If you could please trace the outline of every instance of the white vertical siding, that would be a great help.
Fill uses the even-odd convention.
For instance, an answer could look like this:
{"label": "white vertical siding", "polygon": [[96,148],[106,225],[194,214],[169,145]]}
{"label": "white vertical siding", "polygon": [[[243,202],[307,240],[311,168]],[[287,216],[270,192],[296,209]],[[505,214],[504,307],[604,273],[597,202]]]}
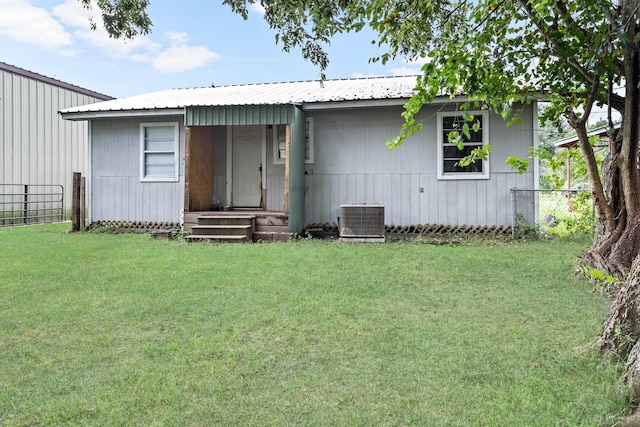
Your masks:
{"label": "white vertical siding", "polygon": [[71,191],[73,172],[86,173],[87,157],[87,123],[64,121],[59,116],[58,111],[65,108],[97,102],[101,99],[51,84],[23,75],[0,69],[0,184],[44,184],[63,185],[65,194],[65,213],[67,217],[70,211]]}
{"label": "white vertical siding", "polygon": [[[178,222],[184,205],[184,162],[185,132],[182,116],[171,117],[132,119],[101,119],[92,121],[91,156],[92,163],[90,184],[92,195],[90,209],[91,221],[137,221],[160,222]],[[179,182],[140,182],[140,122],[175,122],[180,122],[179,135]]]}
{"label": "white vertical siding", "polygon": [[444,224],[467,225],[511,225],[512,219],[510,188],[533,188],[534,180],[532,169],[523,175],[513,172],[504,160],[510,155],[526,157],[528,148],[533,145],[533,108],[526,107],[522,123],[507,128],[501,118],[495,115],[490,118],[490,141],[492,148],[490,159],[490,180],[437,180],[436,114],[443,106],[424,107],[420,117],[424,126],[423,131],[408,139],[401,148],[389,151],[384,143],[396,135],[402,124],[401,109],[396,107],[354,110],[313,111],[307,114],[314,117],[315,164],[307,166],[305,223],[336,222],[336,211],[341,204],[360,202],[385,204],[385,223],[391,225]]}

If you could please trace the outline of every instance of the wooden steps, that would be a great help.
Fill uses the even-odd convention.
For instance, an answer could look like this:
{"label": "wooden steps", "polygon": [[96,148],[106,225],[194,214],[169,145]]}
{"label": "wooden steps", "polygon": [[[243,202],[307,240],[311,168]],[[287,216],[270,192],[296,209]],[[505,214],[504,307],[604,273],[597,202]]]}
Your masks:
{"label": "wooden steps", "polygon": [[207,215],[207,216],[197,216],[197,224],[190,227],[191,234],[185,237],[188,242],[197,241],[204,241],[232,243],[245,243],[253,240],[253,232],[255,228],[255,217],[247,215]]}
{"label": "wooden steps", "polygon": [[225,213],[205,212],[201,213],[190,213],[185,216],[185,230],[189,234],[184,237],[187,242],[200,241],[235,243],[287,241],[291,239],[292,234],[288,232],[288,216],[281,213],[268,212],[264,213],[254,212],[250,214],[241,212]]}

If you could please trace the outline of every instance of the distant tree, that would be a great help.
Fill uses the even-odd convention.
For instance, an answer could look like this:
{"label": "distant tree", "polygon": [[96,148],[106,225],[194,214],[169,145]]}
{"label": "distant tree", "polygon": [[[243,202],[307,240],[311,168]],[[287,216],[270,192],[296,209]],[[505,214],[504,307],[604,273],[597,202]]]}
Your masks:
{"label": "distant tree", "polygon": [[[549,105],[540,119],[558,125],[564,120],[577,134],[588,175],[597,218],[595,242],[580,262],[625,281],[598,340],[601,349],[615,352],[630,363],[629,378],[633,384],[640,374],[640,176],[638,165],[640,138],[640,0],[260,0],[266,12],[264,18],[285,50],[300,49],[305,57],[324,71],[329,61],[325,49],[334,35],[369,27],[378,35],[373,42],[385,49],[385,53],[370,60],[383,62],[396,57],[426,61],[416,85],[416,95],[406,104],[404,114],[405,123],[396,138],[388,143],[392,147],[400,146],[406,138],[423,127],[416,117],[422,106],[442,94],[452,96],[464,93],[470,99],[461,108],[488,109],[502,115],[508,125],[519,120],[520,106],[543,94]],[[107,30],[116,37],[149,31],[150,22],[144,12],[147,0],[99,0]],[[609,110],[610,143],[611,149],[600,170],[587,135],[588,120],[595,105]],[[222,0],[234,11],[247,18],[249,6],[257,0]],[[613,118],[616,113],[623,119],[619,131],[614,130]],[[481,150],[476,157],[487,156]]]}

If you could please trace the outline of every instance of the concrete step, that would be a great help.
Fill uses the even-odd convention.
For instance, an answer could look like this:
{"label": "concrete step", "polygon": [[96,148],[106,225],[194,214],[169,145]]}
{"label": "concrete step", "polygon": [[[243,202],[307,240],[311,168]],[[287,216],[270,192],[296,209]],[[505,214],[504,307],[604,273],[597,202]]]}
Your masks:
{"label": "concrete step", "polygon": [[282,214],[274,213],[272,214],[267,214],[256,217],[256,226],[288,226],[288,215]]}
{"label": "concrete step", "polygon": [[252,230],[252,225],[194,225],[191,229],[192,235],[241,235],[245,236],[249,239],[251,238]]}
{"label": "concrete step", "polygon": [[200,242],[223,243],[244,243],[249,242],[246,236],[242,235],[190,235],[185,237],[186,242]]}
{"label": "concrete step", "polygon": [[289,241],[292,237],[292,233],[286,232],[273,232],[261,231],[257,231],[253,233],[253,242],[264,242],[285,241]]}

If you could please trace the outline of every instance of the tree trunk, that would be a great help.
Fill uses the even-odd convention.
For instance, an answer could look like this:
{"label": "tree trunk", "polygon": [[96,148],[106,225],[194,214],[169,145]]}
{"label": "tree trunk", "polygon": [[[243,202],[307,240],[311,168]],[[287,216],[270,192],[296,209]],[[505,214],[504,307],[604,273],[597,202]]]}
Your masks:
{"label": "tree trunk", "polygon": [[[640,256],[636,256],[626,277],[624,284],[617,293],[602,331],[597,340],[598,347],[604,351],[612,352],[622,359],[627,360],[631,353],[632,348],[636,347],[640,336]],[[637,232],[624,233],[620,241],[627,241],[630,245],[635,243],[629,240],[635,235],[636,241],[638,237]],[[637,240],[634,246],[638,246]]]}
{"label": "tree trunk", "polygon": [[[627,29],[629,39],[624,48],[625,99],[619,136],[610,135],[610,152],[602,167],[602,200],[593,200],[598,205],[596,240],[588,252],[578,263],[591,266],[616,277],[623,282],[613,302],[607,319],[596,342],[602,351],[614,354],[628,363],[627,380],[635,397],[640,397],[640,190],[640,175],[638,162],[640,133],[640,92],[638,88],[640,77],[640,56],[635,42],[636,26],[631,24]],[[635,15],[636,8],[625,9]],[[606,218],[601,214],[605,212],[609,215]]]}

